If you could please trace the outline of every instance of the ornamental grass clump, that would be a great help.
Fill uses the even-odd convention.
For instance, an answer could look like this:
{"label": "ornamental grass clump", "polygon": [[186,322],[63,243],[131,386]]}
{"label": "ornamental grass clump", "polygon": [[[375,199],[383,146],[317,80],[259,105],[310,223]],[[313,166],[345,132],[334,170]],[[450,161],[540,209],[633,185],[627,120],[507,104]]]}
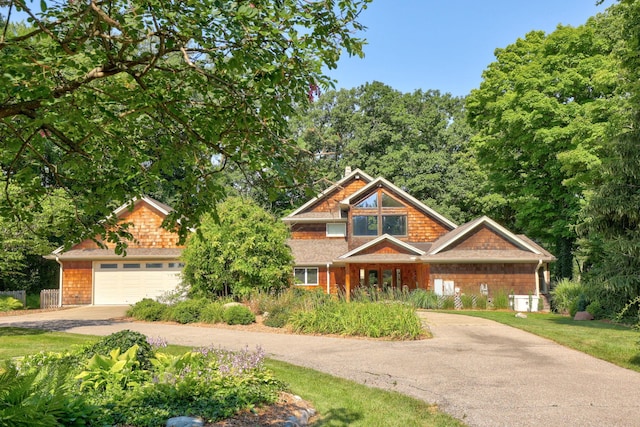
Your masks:
{"label": "ornamental grass clump", "polygon": [[323,305],[312,311],[302,311],[291,314],[290,324],[295,332],[347,335],[354,336],[364,336],[373,338],[408,339],[418,339],[423,332],[420,320],[417,316],[413,307],[399,303],[378,303],[334,301]]}

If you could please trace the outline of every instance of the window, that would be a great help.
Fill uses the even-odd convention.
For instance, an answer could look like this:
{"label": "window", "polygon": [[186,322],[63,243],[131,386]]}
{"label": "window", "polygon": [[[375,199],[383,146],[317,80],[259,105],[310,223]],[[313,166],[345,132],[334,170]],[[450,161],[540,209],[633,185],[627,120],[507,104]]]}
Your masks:
{"label": "window", "polygon": [[326,226],[326,236],[329,237],[342,237],[346,236],[346,224],[342,223],[327,223]]}
{"label": "window", "polygon": [[353,217],[353,234],[357,236],[374,236],[378,235],[378,217],[370,215],[358,215]]}
{"label": "window", "polygon": [[138,263],[124,263],[123,266],[124,269],[140,269],[141,267],[142,266]]}
{"label": "window", "polygon": [[305,286],[318,286],[318,268],[314,267],[295,267],[294,270],[294,279],[296,285]]}
{"label": "window", "polygon": [[382,193],[381,199],[383,208],[402,208],[405,206],[404,205],[392,197],[386,194],[387,193]]}
{"label": "window", "polygon": [[375,194],[372,194],[368,197],[360,202],[356,205],[357,208],[370,209],[379,207],[378,206],[378,202],[377,193],[373,193]]}
{"label": "window", "polygon": [[117,269],[118,265],[115,263],[104,263],[100,264],[100,269]]}
{"label": "window", "polygon": [[177,269],[178,268],[183,268],[185,264],[181,262],[169,262],[168,265],[169,268]]}
{"label": "window", "polygon": [[163,267],[163,263],[146,263],[145,266],[148,269],[160,269]]}
{"label": "window", "polygon": [[382,215],[382,233],[392,235],[403,236],[407,234],[407,226],[406,215]]}

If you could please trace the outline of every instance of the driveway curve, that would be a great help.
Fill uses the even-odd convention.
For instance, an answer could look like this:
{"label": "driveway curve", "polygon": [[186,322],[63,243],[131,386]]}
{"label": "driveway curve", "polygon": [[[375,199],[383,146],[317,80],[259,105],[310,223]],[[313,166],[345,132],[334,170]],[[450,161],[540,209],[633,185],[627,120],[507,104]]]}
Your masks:
{"label": "driveway curve", "polygon": [[454,314],[420,312],[434,335],[433,339],[408,342],[396,342],[238,331],[228,329],[112,320],[124,314],[124,307],[82,307],[71,309],[25,315],[0,317],[0,325],[43,328],[83,334],[106,335],[122,329],[136,330],[149,336],[165,338],[171,343],[193,346],[218,346],[231,349],[261,346],[272,358],[311,368],[371,386],[399,392],[438,405],[440,409],[462,420],[470,426],[640,426],[640,373],[624,369],[525,332],[487,320]]}

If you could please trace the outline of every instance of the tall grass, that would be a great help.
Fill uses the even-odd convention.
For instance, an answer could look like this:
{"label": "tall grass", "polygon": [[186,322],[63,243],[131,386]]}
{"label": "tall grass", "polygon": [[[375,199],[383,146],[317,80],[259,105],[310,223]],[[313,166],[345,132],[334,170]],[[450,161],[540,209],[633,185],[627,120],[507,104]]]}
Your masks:
{"label": "tall grass", "polygon": [[354,336],[364,336],[374,338],[388,337],[394,339],[418,339],[423,333],[422,325],[415,312],[414,308],[408,305],[397,303],[382,303],[333,301],[319,307],[312,311],[300,311],[293,313],[290,319],[290,324],[293,330],[297,332],[347,335]]}

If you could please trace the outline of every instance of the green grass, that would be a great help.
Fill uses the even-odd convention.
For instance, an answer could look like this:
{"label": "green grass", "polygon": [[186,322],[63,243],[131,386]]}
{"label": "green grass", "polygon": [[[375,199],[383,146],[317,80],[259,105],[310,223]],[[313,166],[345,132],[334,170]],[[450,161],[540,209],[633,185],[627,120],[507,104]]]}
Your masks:
{"label": "green grass", "polygon": [[368,387],[346,380],[305,368],[294,366],[280,361],[268,360],[266,364],[275,374],[277,378],[289,384],[291,392],[304,398],[312,403],[322,417],[312,425],[320,427],[339,426],[448,426],[465,426],[459,421],[438,411],[434,405],[393,392]]}
{"label": "green grass", "polygon": [[603,321],[575,321],[569,317],[556,314],[542,313],[527,313],[527,319],[516,318],[513,312],[485,311],[465,311],[454,313],[485,318],[529,332],[582,352],[625,368],[640,372],[640,349],[638,343],[640,334],[632,328]]}
{"label": "green grass", "polygon": [[[287,383],[291,392],[311,402],[318,412],[321,419],[312,425],[319,427],[340,426],[426,426],[463,426],[466,425],[446,414],[439,412],[435,406],[397,393],[372,388],[312,370],[273,360],[267,360],[265,365],[275,373],[276,378]],[[73,345],[82,345],[97,341],[100,337],[11,327],[0,327],[0,361],[42,351],[63,352]],[[178,355],[192,348],[174,345],[170,345],[161,351]]]}
{"label": "green grass", "polygon": [[11,358],[41,352],[39,351],[62,352],[69,350],[72,345],[82,345],[97,341],[98,337],[94,337],[85,335],[64,333],[60,332],[51,332],[42,330],[11,327],[0,327],[0,341],[2,344],[0,347],[0,360],[6,360]]}

